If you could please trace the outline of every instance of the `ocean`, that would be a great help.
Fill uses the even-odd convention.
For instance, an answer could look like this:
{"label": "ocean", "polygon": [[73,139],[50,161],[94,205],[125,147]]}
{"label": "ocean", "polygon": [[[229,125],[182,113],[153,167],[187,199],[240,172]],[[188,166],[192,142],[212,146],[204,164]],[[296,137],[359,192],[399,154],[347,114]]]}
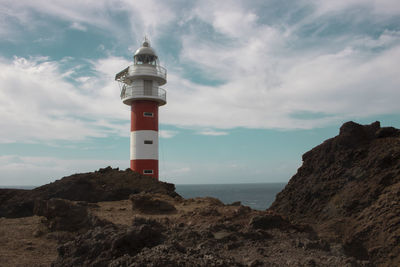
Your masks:
{"label": "ocean", "polygon": [[0,184],[0,189],[21,189],[30,190],[36,187],[39,187],[37,186],[1,186]]}
{"label": "ocean", "polygon": [[[218,184],[180,185],[176,185],[176,192],[185,198],[206,197],[212,197],[220,199],[223,203],[228,204],[239,201],[244,205],[257,210],[265,210],[272,204],[275,199],[276,194],[280,192],[285,187],[286,183],[250,183],[248,184]],[[0,186],[0,188],[32,189],[36,186]]]}
{"label": "ocean", "polygon": [[176,192],[185,198],[206,197],[206,196],[213,197],[220,199],[224,204],[229,204],[239,200],[243,205],[251,207],[252,209],[261,210],[265,210],[272,204],[275,199],[276,194],[280,192],[285,187],[286,183],[252,183],[250,184],[213,184],[191,185],[176,185]]}

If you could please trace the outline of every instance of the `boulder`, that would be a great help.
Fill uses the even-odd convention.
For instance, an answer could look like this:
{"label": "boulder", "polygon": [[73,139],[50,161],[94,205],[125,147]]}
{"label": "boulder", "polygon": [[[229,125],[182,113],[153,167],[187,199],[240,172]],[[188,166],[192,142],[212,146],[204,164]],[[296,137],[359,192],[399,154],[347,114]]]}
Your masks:
{"label": "boulder", "polygon": [[47,218],[44,222],[50,231],[84,231],[94,226],[102,224],[100,220],[93,216],[88,213],[87,204],[86,202],[78,202],[76,203],[68,200],[60,199],[53,199],[47,200],[36,200],[34,207],[34,214],[39,216],[43,216]]}

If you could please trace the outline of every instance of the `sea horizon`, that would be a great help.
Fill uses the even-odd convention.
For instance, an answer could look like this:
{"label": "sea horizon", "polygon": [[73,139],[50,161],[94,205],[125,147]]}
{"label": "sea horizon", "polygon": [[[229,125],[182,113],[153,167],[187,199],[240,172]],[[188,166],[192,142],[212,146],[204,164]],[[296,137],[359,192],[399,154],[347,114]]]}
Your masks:
{"label": "sea horizon", "polygon": [[[280,192],[284,188],[287,183],[279,183],[275,182],[273,183],[240,183],[220,184],[222,183],[214,184],[175,184],[176,192],[183,197],[187,199],[189,198],[204,197],[213,197],[218,199],[225,204],[229,204],[240,201],[242,205],[248,206],[256,210],[265,210],[272,204],[275,199],[276,194]],[[30,190],[40,186],[34,185],[29,186],[27,185],[22,186],[14,185],[0,185],[0,189],[17,189]]]}

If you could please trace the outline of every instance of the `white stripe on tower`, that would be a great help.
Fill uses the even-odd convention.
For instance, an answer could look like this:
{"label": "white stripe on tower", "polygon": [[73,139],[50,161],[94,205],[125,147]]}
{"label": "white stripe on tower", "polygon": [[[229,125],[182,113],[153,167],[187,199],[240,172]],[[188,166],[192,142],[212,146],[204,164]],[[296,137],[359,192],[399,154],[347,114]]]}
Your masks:
{"label": "white stripe on tower", "polygon": [[158,132],[151,130],[139,130],[131,132],[130,147],[130,160],[145,160],[147,159],[152,160],[158,160]]}

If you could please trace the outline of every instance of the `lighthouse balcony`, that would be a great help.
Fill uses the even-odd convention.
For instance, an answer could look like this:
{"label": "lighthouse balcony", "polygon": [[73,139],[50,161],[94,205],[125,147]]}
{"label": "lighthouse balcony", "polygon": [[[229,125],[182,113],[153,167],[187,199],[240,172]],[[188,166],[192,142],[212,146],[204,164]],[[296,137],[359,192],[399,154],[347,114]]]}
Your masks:
{"label": "lighthouse balcony", "polygon": [[126,83],[127,80],[134,81],[132,80],[139,79],[152,79],[156,80],[159,84],[160,85],[164,85],[166,82],[167,70],[163,67],[158,65],[148,64],[135,64],[128,67],[116,75],[115,80]]}
{"label": "lighthouse balcony", "polygon": [[165,105],[166,103],[166,92],[164,89],[156,87],[146,88],[145,88],[141,86],[133,86],[125,85],[122,87],[121,94],[121,100],[122,100],[124,104],[131,105],[132,102],[138,100],[147,100],[154,101],[158,102],[160,106]]}

